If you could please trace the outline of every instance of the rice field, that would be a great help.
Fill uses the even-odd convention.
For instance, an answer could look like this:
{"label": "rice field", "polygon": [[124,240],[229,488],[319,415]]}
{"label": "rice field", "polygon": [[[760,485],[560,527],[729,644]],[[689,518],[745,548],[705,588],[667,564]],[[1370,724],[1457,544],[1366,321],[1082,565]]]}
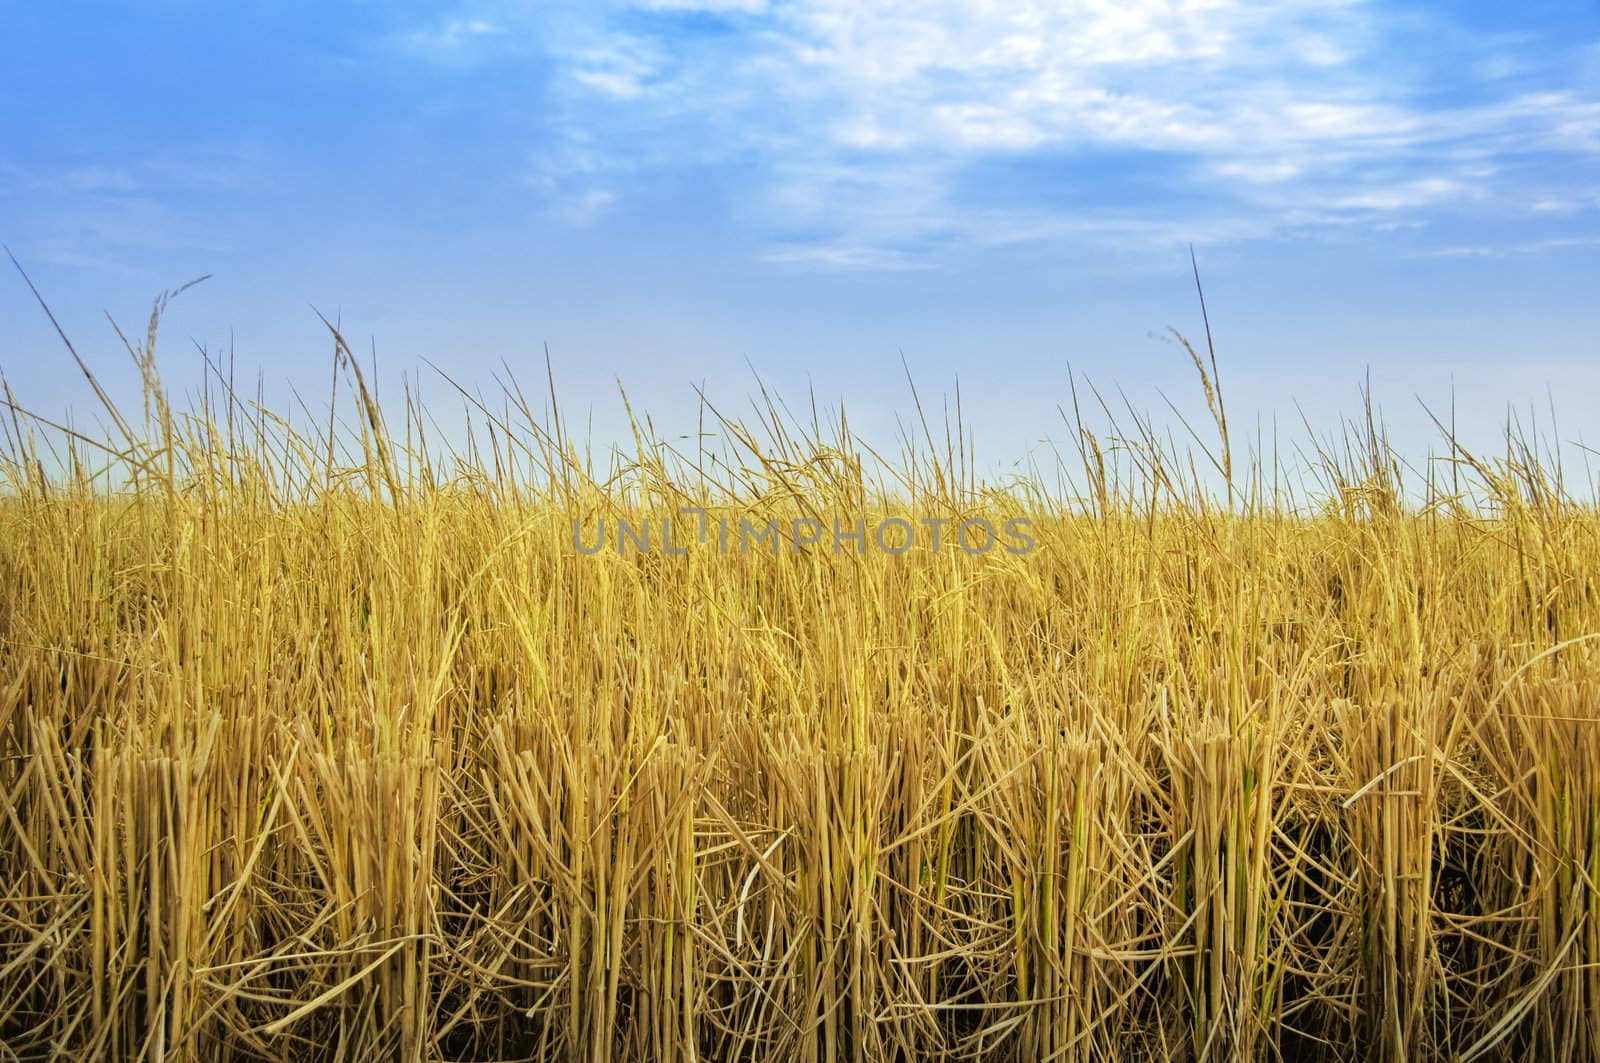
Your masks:
{"label": "rice field", "polygon": [[[1407,466],[1371,415],[1290,463],[1230,438],[1214,363],[1196,358],[1213,421],[1180,446],[1136,416],[1094,433],[1069,398],[1059,464],[1002,484],[981,481],[961,421],[913,412],[899,453],[871,452],[839,411],[795,417],[773,397],[739,417],[706,404],[700,444],[661,440],[641,412],[628,456],[592,455],[565,428],[553,385],[458,395],[472,411],[471,437],[442,438],[417,400],[381,409],[362,365],[339,340],[334,404],[266,409],[213,360],[206,391],[179,409],[157,377],[151,336],[130,348],[146,382],[143,408],[119,409],[102,393],[101,428],[53,423],[6,389],[0,579],[0,1059],[283,1060],[1453,1060],[1592,1059],[1600,1055],[1600,516],[1547,450],[1512,432],[1496,455],[1470,454],[1442,427],[1434,460]],[[684,520],[690,509],[714,528],[774,522],[779,535],[741,550],[708,535],[616,547],[613,531]],[[1028,528],[1031,550],[934,548],[922,530],[976,520]],[[899,518],[918,533],[899,553],[832,532]]]}

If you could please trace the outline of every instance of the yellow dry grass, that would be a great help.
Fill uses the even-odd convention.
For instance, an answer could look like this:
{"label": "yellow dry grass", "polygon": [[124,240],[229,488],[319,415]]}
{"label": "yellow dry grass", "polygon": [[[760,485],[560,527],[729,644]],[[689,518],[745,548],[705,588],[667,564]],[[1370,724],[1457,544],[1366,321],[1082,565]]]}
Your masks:
{"label": "yellow dry grass", "polygon": [[[1600,840],[1600,523],[1525,446],[1489,462],[1460,452],[1408,484],[1376,428],[1318,459],[1319,505],[1290,508],[1258,460],[1228,507],[1191,464],[1142,428],[1108,443],[1081,432],[1083,504],[1029,481],[994,490],[974,481],[964,446],[920,433],[878,489],[846,425],[813,431],[764,402],[748,427],[707,414],[723,445],[675,457],[641,425],[637,460],[600,474],[518,389],[476,409],[475,442],[442,459],[417,405],[393,428],[342,348],[354,419],[348,425],[256,407],[222,383],[188,413],[171,410],[156,378],[150,342],[133,348],[150,384],[143,420],[110,411],[105,436],[53,431],[8,405],[0,570],[0,1058],[149,1059],[1593,1059],[1600,1050],[1600,928],[1593,919]],[[691,503],[731,517],[1031,517],[1032,553],[755,551],[579,555],[570,520],[667,515]]]}

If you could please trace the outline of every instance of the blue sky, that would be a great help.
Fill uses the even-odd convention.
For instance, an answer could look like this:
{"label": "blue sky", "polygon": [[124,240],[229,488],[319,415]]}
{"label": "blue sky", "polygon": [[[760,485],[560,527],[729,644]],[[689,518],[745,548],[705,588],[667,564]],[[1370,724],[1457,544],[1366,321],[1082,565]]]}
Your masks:
{"label": "blue sky", "polygon": [[[564,403],[608,437],[620,426],[615,378],[668,427],[692,426],[695,382],[734,408],[754,387],[746,359],[790,399],[846,400],[858,425],[881,436],[909,406],[899,351],[934,402],[956,380],[985,455],[1003,463],[1060,436],[1067,365],[1143,407],[1198,399],[1186,359],[1160,336],[1167,326],[1200,332],[1186,247],[1200,255],[1234,423],[1330,426],[1355,409],[1365,373],[1403,440],[1422,447],[1426,422],[1415,400],[1448,405],[1487,440],[1507,411],[1555,401],[1564,438],[1600,440],[1600,125],[1600,3],[1383,4],[1349,0],[1007,3],[691,0],[415,3],[179,2],[39,4],[0,0],[0,231],[92,363],[122,389],[135,382],[103,313],[138,324],[157,290],[213,273],[173,305],[164,339],[165,375],[180,389],[199,382],[197,345],[235,347],[240,366],[261,371],[268,390],[324,388],[329,350],[311,306],[339,316],[388,376],[420,371],[426,393],[449,397],[421,359],[485,387],[502,361],[535,380],[548,342]],[[23,401],[42,412],[89,411],[89,398],[20,281],[0,280],[0,366]]]}

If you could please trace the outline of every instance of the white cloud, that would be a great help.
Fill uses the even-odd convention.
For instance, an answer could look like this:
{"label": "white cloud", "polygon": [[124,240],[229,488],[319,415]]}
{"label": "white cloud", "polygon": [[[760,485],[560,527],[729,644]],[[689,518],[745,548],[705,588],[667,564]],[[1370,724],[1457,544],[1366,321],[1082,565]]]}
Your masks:
{"label": "white cloud", "polygon": [[1457,181],[1445,178],[1426,178],[1369,190],[1335,199],[1328,204],[1337,210],[1395,211],[1424,206],[1448,199],[1472,196],[1476,194],[1471,188]]}
{"label": "white cloud", "polygon": [[645,0],[642,6],[648,9],[658,11],[703,12],[718,14],[736,13],[752,15],[764,13],[769,6],[765,0]]}
{"label": "white cloud", "polygon": [[[1552,74],[1548,56],[1509,54],[1489,78],[1477,54],[1433,59],[1394,37],[1403,30],[1462,47],[1468,31],[1403,22],[1368,0],[600,0],[539,28],[562,85],[560,126],[641,180],[639,159],[671,168],[738,162],[740,211],[766,222],[784,261],[796,261],[794,230],[805,229],[821,264],[912,261],[927,245],[980,241],[978,218],[1025,217],[1038,222],[1097,209],[1142,232],[1176,232],[1195,224],[1182,203],[1203,196],[1215,209],[1203,224],[1262,234],[1319,227],[1414,225],[1456,208],[1527,215],[1531,201],[1571,201],[1575,190],[1551,179],[1530,190],[1527,156],[1549,152],[1593,163],[1600,154],[1600,98],[1579,79]],[[1048,184],[1008,190],[1037,200],[1000,209],[977,174],[986,166],[1030,160],[1112,160],[1122,172],[1101,179],[1105,202],[1062,199]],[[714,34],[674,20],[614,17],[638,12],[703,14],[727,20]],[[1124,194],[1122,177],[1143,175],[1142,198]]]}
{"label": "white cloud", "polygon": [[1569,214],[1581,209],[1581,205],[1570,199],[1548,197],[1535,200],[1529,204],[1529,209],[1537,213],[1548,214]]}
{"label": "white cloud", "polygon": [[1436,255],[1443,257],[1500,259],[1515,256],[1534,256],[1569,250],[1577,250],[1600,247],[1600,236],[1583,236],[1552,238],[1522,242],[1508,245],[1447,247],[1436,251]]}
{"label": "white cloud", "polygon": [[584,226],[591,224],[615,202],[615,194],[607,189],[593,188],[583,190],[577,193],[555,201],[553,208],[557,214],[573,225]]}
{"label": "white cloud", "polygon": [[503,31],[497,24],[485,18],[457,17],[446,20],[399,35],[396,42],[402,49],[434,59],[458,60],[467,49],[488,39],[501,35]]}
{"label": "white cloud", "polygon": [[627,42],[626,44],[588,49],[572,57],[573,77],[579,84],[611,98],[623,100],[636,99],[646,92],[648,82],[659,73],[657,60],[638,42]]}
{"label": "white cloud", "polygon": [[799,266],[830,271],[897,271],[927,268],[926,263],[918,262],[903,252],[890,248],[828,244],[807,243],[776,246],[763,256],[765,261],[773,264]]}
{"label": "white cloud", "polygon": [[1285,159],[1255,161],[1247,159],[1220,161],[1213,168],[1217,175],[1226,178],[1234,178],[1257,183],[1271,183],[1287,181],[1301,174],[1304,168],[1301,163]]}

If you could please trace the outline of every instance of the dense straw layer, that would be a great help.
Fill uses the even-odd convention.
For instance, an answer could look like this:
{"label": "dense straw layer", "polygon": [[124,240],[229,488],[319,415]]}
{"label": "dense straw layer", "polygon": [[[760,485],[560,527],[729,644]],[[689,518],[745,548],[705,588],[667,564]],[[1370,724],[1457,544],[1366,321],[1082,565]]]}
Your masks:
{"label": "dense straw layer", "polygon": [[[775,402],[757,407],[755,432],[707,412],[720,445],[675,456],[642,427],[636,461],[600,474],[519,390],[476,410],[475,442],[442,459],[416,406],[391,430],[346,351],[352,422],[280,417],[223,387],[187,415],[169,410],[144,344],[134,350],[150,386],[142,429],[107,405],[108,436],[96,441],[8,414],[0,567],[0,1058],[225,1059],[1594,1059],[1600,1052],[1600,638],[1600,521],[1524,446],[1491,463],[1458,450],[1411,481],[1370,422],[1317,462],[1318,505],[1289,506],[1264,462],[1240,473],[1224,441],[1191,464],[1142,427],[1105,446],[1082,430],[1077,495],[1034,480],[996,491],[974,482],[966,448],[917,429],[880,490],[847,426],[796,425]],[[801,548],[580,553],[571,520],[662,519],[690,504],[733,519],[1029,518],[1031,552]]]}

